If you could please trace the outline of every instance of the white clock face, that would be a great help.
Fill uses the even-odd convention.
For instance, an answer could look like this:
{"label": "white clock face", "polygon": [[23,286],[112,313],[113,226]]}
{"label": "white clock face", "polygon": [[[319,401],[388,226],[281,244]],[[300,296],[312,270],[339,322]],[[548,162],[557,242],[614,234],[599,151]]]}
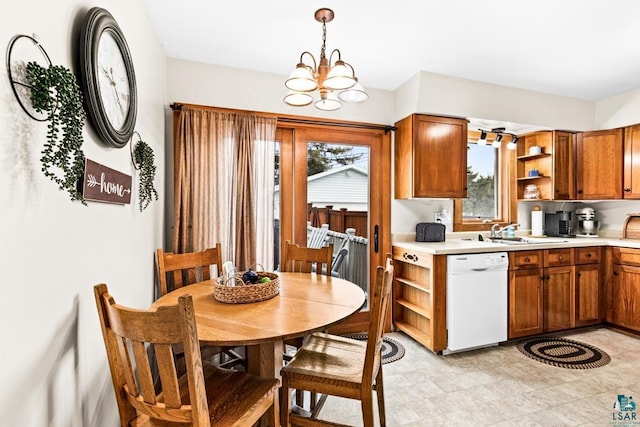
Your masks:
{"label": "white clock face", "polygon": [[114,129],[119,130],[123,128],[130,103],[130,87],[125,63],[121,52],[115,39],[109,31],[106,31],[101,35],[98,47],[97,64],[100,95],[108,118]]}

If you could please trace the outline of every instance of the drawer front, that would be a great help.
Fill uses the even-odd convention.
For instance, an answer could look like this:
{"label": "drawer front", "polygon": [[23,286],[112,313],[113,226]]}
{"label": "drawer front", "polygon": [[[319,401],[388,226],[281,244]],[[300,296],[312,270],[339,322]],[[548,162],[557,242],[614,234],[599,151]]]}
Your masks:
{"label": "drawer front", "polygon": [[427,268],[431,268],[433,264],[433,255],[407,249],[400,247],[394,246],[392,251],[393,259],[418,266]]}
{"label": "drawer front", "polygon": [[546,267],[574,265],[574,252],[573,248],[559,248],[557,249],[550,249],[544,251],[544,266]]}
{"label": "drawer front", "polygon": [[595,264],[600,263],[602,255],[602,247],[583,247],[581,248],[575,248],[575,264]]}
{"label": "drawer front", "polygon": [[514,270],[520,269],[537,268],[541,268],[543,265],[543,254],[541,250],[534,250],[532,251],[519,251],[509,252],[509,269]]}
{"label": "drawer front", "polygon": [[640,266],[640,249],[624,248],[615,247],[613,250],[613,258],[615,264],[620,264],[636,266]]}

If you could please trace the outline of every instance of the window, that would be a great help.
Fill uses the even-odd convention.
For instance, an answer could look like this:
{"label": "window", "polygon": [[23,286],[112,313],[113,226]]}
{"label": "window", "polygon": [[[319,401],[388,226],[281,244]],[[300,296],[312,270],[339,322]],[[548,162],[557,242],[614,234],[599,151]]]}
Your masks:
{"label": "window", "polygon": [[462,213],[463,221],[468,220],[492,220],[499,217],[499,186],[497,185],[499,168],[499,150],[489,145],[480,145],[473,143],[469,143],[467,155],[467,191],[468,197],[462,201]]}
{"label": "window", "polygon": [[476,143],[478,138],[475,131],[469,131],[469,137],[467,157],[467,199],[456,199],[454,203],[454,231],[488,230],[494,223],[509,223],[513,212],[515,212],[515,200],[510,197],[511,180],[510,175],[512,166],[515,162],[515,154],[513,150],[506,149],[507,140],[503,140],[501,147],[496,148],[491,145],[491,139],[487,145],[480,145]]}

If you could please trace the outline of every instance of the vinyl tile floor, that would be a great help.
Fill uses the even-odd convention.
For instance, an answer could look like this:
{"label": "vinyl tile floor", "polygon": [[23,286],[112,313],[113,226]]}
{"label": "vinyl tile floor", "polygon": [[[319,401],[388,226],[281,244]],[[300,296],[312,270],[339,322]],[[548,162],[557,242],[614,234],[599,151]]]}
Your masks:
{"label": "vinyl tile floor", "polygon": [[[609,354],[611,362],[605,366],[591,369],[567,369],[544,364],[522,354],[513,343],[443,356],[434,354],[403,333],[394,332],[387,335],[405,346],[405,356],[400,360],[383,365],[387,426],[640,426],[640,420],[636,419],[635,423],[613,420],[613,404],[619,395],[626,395],[640,403],[640,338],[604,327],[575,330],[570,333],[554,334],[595,346]],[[362,427],[360,401],[329,397],[321,413],[321,419]],[[635,414],[640,418],[640,404]]]}

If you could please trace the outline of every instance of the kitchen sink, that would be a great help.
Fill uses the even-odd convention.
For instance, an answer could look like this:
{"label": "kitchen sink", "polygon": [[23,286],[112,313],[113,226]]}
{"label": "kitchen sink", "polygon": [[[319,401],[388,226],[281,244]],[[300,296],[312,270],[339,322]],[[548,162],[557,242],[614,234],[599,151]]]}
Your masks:
{"label": "kitchen sink", "polygon": [[568,240],[560,238],[541,238],[519,237],[494,237],[492,238],[487,238],[484,240],[493,243],[498,243],[510,245],[540,244],[556,243],[567,242]]}
{"label": "kitchen sink", "polygon": [[524,244],[528,244],[531,242],[528,242],[526,238],[518,237],[495,237],[491,238],[486,238],[485,241],[492,243],[497,243],[513,245]]}

